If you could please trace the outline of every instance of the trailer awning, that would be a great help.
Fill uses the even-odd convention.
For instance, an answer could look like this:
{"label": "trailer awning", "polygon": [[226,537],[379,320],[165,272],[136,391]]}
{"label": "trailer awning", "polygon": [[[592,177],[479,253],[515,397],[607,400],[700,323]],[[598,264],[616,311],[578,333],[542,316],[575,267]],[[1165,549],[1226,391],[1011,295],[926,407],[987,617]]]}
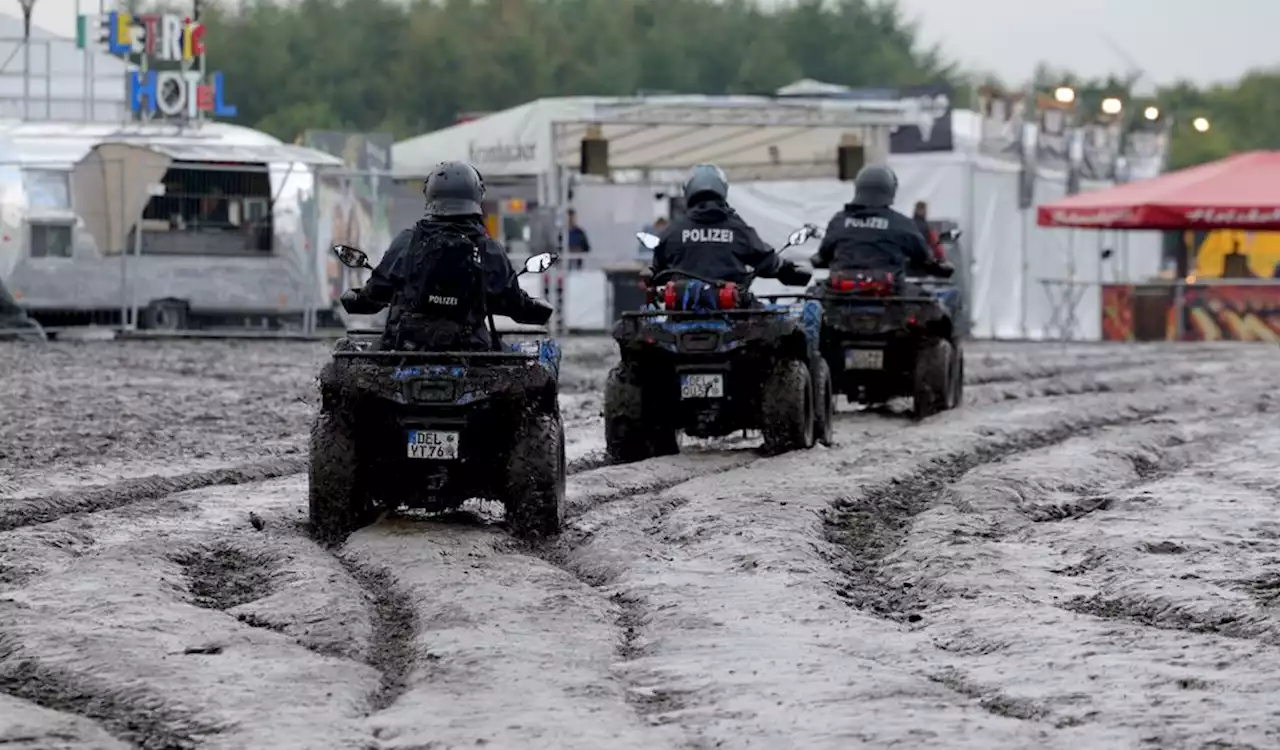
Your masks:
{"label": "trailer awning", "polygon": [[343,166],[344,162],[339,158],[311,148],[286,144],[274,145],[245,145],[221,143],[141,143],[131,140],[119,141],[134,146],[141,146],[179,161],[217,163],[300,163],[310,166]]}

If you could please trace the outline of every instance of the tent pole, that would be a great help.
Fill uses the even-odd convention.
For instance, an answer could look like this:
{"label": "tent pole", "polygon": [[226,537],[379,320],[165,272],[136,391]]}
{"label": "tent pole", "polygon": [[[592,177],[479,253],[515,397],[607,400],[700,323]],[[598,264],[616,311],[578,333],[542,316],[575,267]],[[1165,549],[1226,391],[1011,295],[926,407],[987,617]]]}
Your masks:
{"label": "tent pole", "polygon": [[[965,203],[964,232],[969,236],[966,241],[957,243],[958,263],[964,308],[964,331],[967,336],[971,335],[974,322],[973,287],[973,272],[976,261],[978,237],[975,230],[976,202],[975,196],[976,176],[976,164],[971,156],[966,156],[968,182]],[[993,316],[991,322],[991,339],[998,338],[998,328]]]}
{"label": "tent pole", "polygon": [[1021,236],[1020,247],[1020,282],[1019,286],[1020,294],[1020,323],[1021,339],[1029,339],[1028,320],[1028,302],[1029,250],[1030,228],[1028,223],[1030,215],[1030,210],[1024,208],[1021,212],[1020,232]]}

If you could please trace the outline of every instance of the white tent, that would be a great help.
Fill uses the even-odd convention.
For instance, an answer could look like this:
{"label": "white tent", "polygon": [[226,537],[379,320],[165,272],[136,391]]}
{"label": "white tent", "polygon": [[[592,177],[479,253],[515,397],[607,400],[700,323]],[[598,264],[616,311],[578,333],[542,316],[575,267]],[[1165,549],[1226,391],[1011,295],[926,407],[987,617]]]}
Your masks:
{"label": "white tent", "polygon": [[24,43],[22,18],[0,13],[0,84],[0,117],[36,120],[68,120],[121,122],[129,118],[127,75],[131,65],[107,53],[93,43],[86,49],[79,49],[75,39],[56,34],[36,25],[32,25],[30,40]]}
{"label": "white tent", "polygon": [[627,171],[645,172],[682,171],[699,162],[716,162],[736,179],[774,179],[832,175],[837,167],[832,156],[841,139],[853,134],[867,146],[869,157],[886,156],[889,128],[910,123],[919,104],[909,101],[780,100],[768,97],[665,96],[634,98],[577,97],[543,99],[397,143],[393,148],[393,175],[398,179],[422,179],[440,161],[464,159],[474,164],[488,177],[510,178],[551,175],[558,167],[577,168],[582,138],[595,129],[609,144],[609,164],[616,177]]}

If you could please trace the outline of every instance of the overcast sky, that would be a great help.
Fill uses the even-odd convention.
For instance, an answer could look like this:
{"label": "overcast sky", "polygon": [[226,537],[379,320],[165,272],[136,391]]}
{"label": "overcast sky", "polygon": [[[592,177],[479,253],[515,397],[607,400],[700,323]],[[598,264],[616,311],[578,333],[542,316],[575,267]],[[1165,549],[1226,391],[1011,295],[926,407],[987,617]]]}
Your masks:
{"label": "overcast sky", "polygon": [[[1039,60],[1089,76],[1126,71],[1130,64],[1112,48],[1117,45],[1159,84],[1185,77],[1200,83],[1235,79],[1250,68],[1280,65],[1280,3],[1273,0],[899,0],[909,14],[920,19],[925,40],[938,43],[968,68],[992,71],[1009,83],[1026,80]],[[100,0],[38,0],[34,11],[35,22],[56,33],[74,36],[77,7],[96,13]],[[18,0],[0,0],[0,11],[20,15]],[[770,5],[786,0],[762,0]]]}

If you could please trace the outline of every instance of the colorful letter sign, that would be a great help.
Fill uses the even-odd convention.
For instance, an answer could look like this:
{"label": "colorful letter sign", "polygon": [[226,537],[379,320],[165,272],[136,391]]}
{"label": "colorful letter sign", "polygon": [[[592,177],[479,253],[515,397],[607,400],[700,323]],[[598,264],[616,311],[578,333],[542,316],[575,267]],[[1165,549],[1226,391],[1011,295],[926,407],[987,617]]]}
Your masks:
{"label": "colorful letter sign", "polygon": [[[201,112],[223,117],[235,117],[237,108],[224,102],[224,81],[221,73],[212,73],[207,84],[199,71],[183,69],[153,70],[152,61],[176,63],[182,68],[205,55],[205,26],[186,17],[166,14],[145,14],[134,16],[126,12],[112,11],[99,17],[102,42],[110,54],[128,59],[136,56],[143,59],[143,71],[129,71],[130,108],[136,113],[144,112],[170,117],[197,117]],[[78,31],[79,47],[86,47],[89,16],[81,16]]]}
{"label": "colorful letter sign", "polygon": [[207,112],[219,117],[234,117],[237,113],[237,108],[224,102],[223,78],[221,73],[212,73],[212,84],[201,84],[199,71],[148,71],[144,74],[133,70],[130,74],[130,104],[132,111],[139,112],[145,110],[152,114],[157,113],[170,117],[184,117],[195,118],[200,112]]}
{"label": "colorful letter sign", "polygon": [[146,14],[134,17],[127,13],[113,11],[106,15],[106,42],[108,52],[117,56],[142,55],[162,61],[177,62],[192,61],[204,54],[204,26],[189,19],[172,15]]}

